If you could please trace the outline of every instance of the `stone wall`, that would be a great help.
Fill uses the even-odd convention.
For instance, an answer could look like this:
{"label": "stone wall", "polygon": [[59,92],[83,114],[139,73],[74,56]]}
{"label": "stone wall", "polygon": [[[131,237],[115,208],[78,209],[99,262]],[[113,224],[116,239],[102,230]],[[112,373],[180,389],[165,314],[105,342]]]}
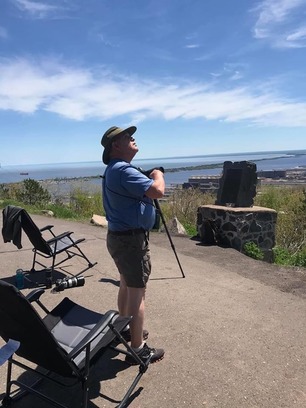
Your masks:
{"label": "stone wall", "polygon": [[218,244],[231,247],[243,253],[244,243],[253,242],[263,251],[265,260],[270,262],[273,260],[272,249],[275,244],[275,233],[277,217],[277,211],[263,207],[229,207],[217,205],[205,205],[198,208],[197,219],[197,232],[202,242],[208,244]]}

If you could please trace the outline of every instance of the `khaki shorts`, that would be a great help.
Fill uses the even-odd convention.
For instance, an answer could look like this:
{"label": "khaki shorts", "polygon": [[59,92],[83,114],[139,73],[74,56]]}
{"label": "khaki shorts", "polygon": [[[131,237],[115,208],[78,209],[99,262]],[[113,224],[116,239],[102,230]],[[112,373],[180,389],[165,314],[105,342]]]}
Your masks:
{"label": "khaki shorts", "polygon": [[114,260],[120,274],[122,274],[128,287],[141,288],[146,287],[151,271],[151,265],[149,244],[147,234],[144,230],[144,232],[138,233],[134,235],[113,235],[109,233],[107,235],[107,247],[110,254]]}

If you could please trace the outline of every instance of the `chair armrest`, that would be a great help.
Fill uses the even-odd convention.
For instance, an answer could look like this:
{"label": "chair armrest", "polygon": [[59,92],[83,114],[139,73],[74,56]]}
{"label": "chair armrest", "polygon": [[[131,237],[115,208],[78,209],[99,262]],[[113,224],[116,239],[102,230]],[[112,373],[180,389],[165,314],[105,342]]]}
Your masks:
{"label": "chair armrest", "polygon": [[111,310],[110,309],[100,320],[89,332],[74,348],[68,355],[69,358],[74,358],[84,350],[108,325],[113,319],[115,316],[119,314],[117,311]]}
{"label": "chair armrest", "polygon": [[52,239],[45,241],[49,244],[51,244],[58,241],[63,238],[68,237],[69,237],[71,240],[70,235],[74,233],[72,232],[69,231],[65,232],[54,237],[55,238],[50,238]]}
{"label": "chair armrest", "polygon": [[46,230],[52,231],[50,230],[55,226],[51,225],[48,225],[42,228],[40,228],[41,233],[42,232]]}
{"label": "chair armrest", "polygon": [[26,296],[26,298],[30,303],[35,302],[39,305],[42,310],[47,314],[51,313],[50,312],[39,299],[42,294],[46,292],[45,291],[44,289],[36,289],[32,291]]}
{"label": "chair armrest", "polygon": [[31,303],[34,301],[37,301],[40,297],[45,291],[44,289],[35,289],[25,296],[27,300]]}

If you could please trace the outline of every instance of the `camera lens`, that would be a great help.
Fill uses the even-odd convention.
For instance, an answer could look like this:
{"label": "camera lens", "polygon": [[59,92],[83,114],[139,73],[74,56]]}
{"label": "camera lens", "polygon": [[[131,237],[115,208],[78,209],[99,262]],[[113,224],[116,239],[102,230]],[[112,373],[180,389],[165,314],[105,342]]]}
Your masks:
{"label": "camera lens", "polygon": [[76,277],[61,279],[56,280],[56,284],[55,282],[56,287],[56,291],[62,291],[67,288],[82,286],[85,284],[85,278],[82,276],[78,276],[80,277]]}
{"label": "camera lens", "polygon": [[77,279],[75,278],[70,278],[66,280],[66,287],[73,287],[77,286]]}
{"label": "camera lens", "polygon": [[67,283],[67,287],[72,287],[83,286],[85,282],[85,281],[84,277],[80,276],[81,277],[76,277],[70,278],[66,281]]}

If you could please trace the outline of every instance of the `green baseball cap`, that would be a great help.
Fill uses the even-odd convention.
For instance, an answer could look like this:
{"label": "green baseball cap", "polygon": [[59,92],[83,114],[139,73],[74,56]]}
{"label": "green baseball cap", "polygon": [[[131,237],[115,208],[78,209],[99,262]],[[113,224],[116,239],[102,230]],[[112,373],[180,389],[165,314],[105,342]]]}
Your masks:
{"label": "green baseball cap", "polygon": [[127,133],[131,136],[136,132],[137,128],[134,126],[129,127],[125,129],[120,128],[116,126],[112,126],[114,127],[109,128],[104,134],[101,140],[101,144],[104,148],[104,151],[102,157],[103,162],[107,165],[109,163],[110,159],[110,152],[112,143],[115,137],[119,136],[119,135]]}

